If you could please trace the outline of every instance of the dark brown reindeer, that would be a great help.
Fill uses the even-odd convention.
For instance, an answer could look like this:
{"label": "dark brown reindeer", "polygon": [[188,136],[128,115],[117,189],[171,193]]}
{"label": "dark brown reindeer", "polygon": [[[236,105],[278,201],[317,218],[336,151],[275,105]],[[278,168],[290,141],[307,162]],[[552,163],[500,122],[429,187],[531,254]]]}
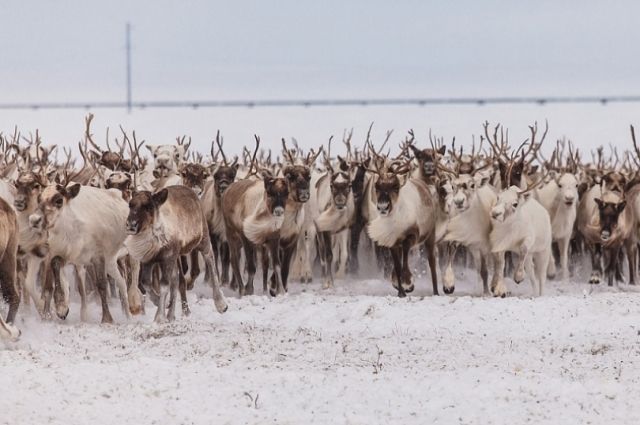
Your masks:
{"label": "dark brown reindeer", "polygon": [[[166,319],[173,320],[175,316],[175,302],[179,279],[178,260],[181,255],[188,255],[194,250],[202,254],[205,264],[205,282],[212,285],[214,303],[218,312],[223,313],[227,310],[227,304],[221,292],[215,270],[214,260],[205,217],[198,198],[192,190],[182,186],[171,186],[156,193],[145,191],[134,192],[129,204],[129,213],[126,223],[127,231],[129,235],[125,241],[125,245],[133,258],[141,262],[141,283],[149,286],[154,265],[158,265],[161,269],[160,294],[155,320],[160,322]],[[183,314],[190,314],[182,285],[181,294]],[[167,314],[165,307],[168,286],[170,296]]]}
{"label": "dark brown reindeer", "polygon": [[13,326],[20,302],[20,295],[16,285],[17,252],[18,250],[18,225],[15,211],[7,202],[0,198],[0,287],[4,301],[8,303],[9,309],[7,316],[6,321],[0,317],[0,338],[6,338],[15,339],[19,337],[20,331]]}

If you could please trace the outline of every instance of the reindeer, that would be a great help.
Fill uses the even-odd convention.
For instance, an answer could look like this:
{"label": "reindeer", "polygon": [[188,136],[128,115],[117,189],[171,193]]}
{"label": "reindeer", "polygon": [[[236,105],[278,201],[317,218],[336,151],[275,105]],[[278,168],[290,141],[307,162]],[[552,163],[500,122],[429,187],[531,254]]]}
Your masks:
{"label": "reindeer", "polygon": [[18,246],[18,225],[15,210],[5,201],[0,198],[0,288],[2,291],[3,298],[9,305],[9,310],[5,321],[0,316],[0,337],[12,339],[17,339],[20,335],[20,331],[13,325],[20,303],[20,295],[16,285],[17,254]]}
{"label": "reindeer", "polygon": [[[229,247],[226,240],[226,232],[222,206],[222,197],[226,190],[236,179],[239,167],[237,159],[230,163],[227,159],[222,148],[222,140],[219,131],[216,136],[216,143],[219,148],[218,153],[222,155],[222,162],[211,166],[214,167],[213,174],[213,184],[209,183],[206,188],[202,197],[202,202],[207,222],[216,264],[220,263],[220,269],[221,274],[220,279],[223,286],[228,284],[229,266]],[[214,145],[212,142],[211,147],[211,155],[214,160],[218,157],[214,153]],[[255,143],[259,144],[259,139],[257,138]]]}
{"label": "reindeer", "polygon": [[[66,263],[70,263],[82,269],[78,284],[81,297],[81,317],[86,317],[85,266],[92,266],[96,274],[96,283],[102,304],[102,323],[113,323],[107,300],[107,276],[111,277],[116,283],[119,290],[123,310],[127,318],[140,310],[141,296],[136,285],[131,285],[128,292],[126,283],[118,268],[117,261],[119,252],[126,236],[125,225],[128,212],[127,204],[117,191],[98,189],[76,183],[66,174],[61,182],[49,185],[42,190],[38,207],[29,217],[29,224],[34,230],[46,234],[51,271],[55,285],[52,289],[45,279],[44,310],[48,312],[53,291],[57,317],[65,319],[69,311],[67,295],[68,289],[63,288],[60,276],[61,267]],[[130,305],[129,299],[135,300],[135,305]]]}
{"label": "reindeer", "polygon": [[[127,237],[125,241],[125,245],[131,256],[141,263],[141,283],[148,285],[151,280],[151,275],[154,265],[159,265],[162,273],[158,306],[154,321],[159,322],[175,320],[175,302],[178,285],[178,261],[180,256],[189,255],[194,249],[203,256],[205,264],[205,282],[212,285],[214,304],[219,313],[225,313],[228,307],[219,286],[205,217],[198,198],[193,191],[182,186],[171,186],[156,193],[140,191],[134,193],[129,204],[129,210],[126,222]],[[188,315],[189,311],[186,295],[181,287],[182,309],[184,315]],[[167,314],[166,307],[167,286],[170,296]]]}
{"label": "reindeer", "polygon": [[[330,147],[328,153],[325,157],[325,164],[329,172],[316,183],[317,193],[317,203],[319,215],[313,222],[316,230],[324,279],[323,288],[327,289],[333,287],[333,262],[332,235],[340,235],[348,241],[347,230],[353,221],[355,210],[354,200],[351,191],[351,184],[348,163],[338,156],[340,163],[338,171],[334,170],[330,160]],[[344,246],[342,254],[346,258],[347,252]],[[347,264],[344,257],[343,266]]]}
{"label": "reindeer", "polygon": [[37,311],[43,314],[44,303],[40,295],[35,288],[37,276],[47,252],[46,244],[46,237],[39,231],[32,228],[29,224],[29,217],[38,208],[38,200],[43,188],[49,185],[46,177],[32,171],[27,170],[19,173],[14,183],[17,191],[14,202],[14,207],[16,211],[18,225],[19,255],[26,264],[26,276],[23,281],[26,292],[33,301]]}
{"label": "reindeer", "polygon": [[499,194],[491,212],[491,221],[492,229],[490,234],[491,248],[492,252],[497,253],[508,251],[516,252],[519,256],[514,275],[515,282],[519,283],[525,279],[525,272],[531,281],[534,296],[542,296],[548,265],[551,255],[551,224],[548,212],[540,203],[530,196],[530,192],[539,182],[522,190],[516,186],[512,186]]}
{"label": "reindeer", "polygon": [[393,279],[397,284],[398,296],[403,297],[414,289],[412,275],[408,263],[409,251],[415,245],[424,243],[430,268],[434,295],[438,295],[438,288],[435,253],[436,222],[435,215],[436,206],[430,190],[425,182],[419,179],[405,177],[410,170],[408,163],[397,168],[393,165],[374,172],[379,176],[376,181],[373,200],[376,205],[378,216],[369,223],[367,231],[371,239],[380,246],[390,248],[393,261],[394,274]]}

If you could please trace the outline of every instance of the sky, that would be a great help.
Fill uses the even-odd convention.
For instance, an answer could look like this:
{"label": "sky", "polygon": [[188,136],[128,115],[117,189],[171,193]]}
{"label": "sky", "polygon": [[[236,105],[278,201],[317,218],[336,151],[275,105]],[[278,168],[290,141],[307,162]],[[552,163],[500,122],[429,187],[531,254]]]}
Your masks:
{"label": "sky", "polygon": [[[604,2],[552,1],[521,2],[505,1],[321,1],[138,1],[29,1],[0,3],[3,24],[0,28],[0,102],[119,101],[125,100],[125,22],[132,23],[133,100],[219,100],[420,97],[640,95],[640,44],[637,37],[637,18],[640,14],[640,3],[629,1]],[[253,143],[253,133],[260,134],[266,147],[276,147],[281,137],[296,137],[303,146],[314,146],[352,126],[361,139],[373,120],[377,138],[393,127],[399,141],[411,127],[423,144],[430,128],[436,134],[466,142],[481,132],[484,120],[508,125],[514,139],[525,138],[528,124],[549,119],[549,139],[566,136],[585,149],[602,144],[629,145],[629,123],[640,124],[640,104],[548,105],[270,108],[135,110],[94,110],[96,135],[121,124],[153,144],[169,143],[182,134],[192,135],[196,147],[204,151],[220,128],[231,151]],[[84,110],[5,111],[0,111],[0,130],[9,133],[16,124],[25,133],[39,128],[45,142],[74,146],[82,135]]]}

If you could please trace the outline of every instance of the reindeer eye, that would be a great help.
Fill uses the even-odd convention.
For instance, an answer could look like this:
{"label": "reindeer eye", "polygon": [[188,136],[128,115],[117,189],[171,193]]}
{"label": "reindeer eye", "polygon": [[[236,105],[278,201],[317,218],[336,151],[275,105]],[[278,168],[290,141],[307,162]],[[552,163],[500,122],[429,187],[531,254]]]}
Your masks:
{"label": "reindeer eye", "polygon": [[38,190],[40,189],[40,185],[36,183],[37,184],[34,184],[33,188],[34,190]]}
{"label": "reindeer eye", "polygon": [[561,190],[562,187],[562,184],[558,184],[558,186]]}
{"label": "reindeer eye", "polygon": [[179,154],[175,154],[175,159],[178,160],[179,158]]}
{"label": "reindeer eye", "polygon": [[56,197],[56,199],[54,201],[56,207],[61,208],[63,205],[63,200],[62,196],[58,196],[60,197]]}
{"label": "reindeer eye", "polygon": [[517,208],[518,207],[518,203],[517,201],[512,203],[513,208]]}
{"label": "reindeer eye", "polygon": [[158,155],[156,154],[154,154],[154,159],[156,159]]}

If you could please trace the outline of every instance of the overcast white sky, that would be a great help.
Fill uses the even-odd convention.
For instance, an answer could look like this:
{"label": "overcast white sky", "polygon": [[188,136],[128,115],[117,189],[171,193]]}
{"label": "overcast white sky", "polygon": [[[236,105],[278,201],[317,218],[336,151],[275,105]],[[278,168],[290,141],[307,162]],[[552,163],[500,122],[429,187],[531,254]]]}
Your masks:
{"label": "overcast white sky", "polygon": [[[631,1],[600,2],[558,1],[332,1],[142,1],[29,1],[0,3],[3,22],[0,28],[0,102],[125,100],[124,26],[129,20],[133,27],[133,76],[135,100],[235,99],[560,95],[640,95],[640,45],[637,32],[640,3]],[[502,121],[512,129],[513,138],[525,135],[527,122],[549,118],[552,138],[567,135],[585,147],[603,143],[628,144],[628,123],[640,123],[640,104],[608,105],[409,107],[160,110],[133,111],[96,110],[95,132],[99,134],[108,126],[125,125],[153,143],[169,142],[182,133],[193,135],[195,143],[205,150],[218,127],[225,133],[228,144],[252,144],[251,134],[259,133],[273,147],[280,137],[296,136],[305,145],[317,144],[346,127],[354,127],[360,136],[372,120],[380,131],[394,127],[399,136],[412,127],[423,140],[430,126],[437,133],[464,141],[480,131],[482,120]],[[17,123],[25,132],[39,127],[46,141],[73,145],[81,137],[84,111],[41,111],[0,111],[0,129],[8,131]]]}

